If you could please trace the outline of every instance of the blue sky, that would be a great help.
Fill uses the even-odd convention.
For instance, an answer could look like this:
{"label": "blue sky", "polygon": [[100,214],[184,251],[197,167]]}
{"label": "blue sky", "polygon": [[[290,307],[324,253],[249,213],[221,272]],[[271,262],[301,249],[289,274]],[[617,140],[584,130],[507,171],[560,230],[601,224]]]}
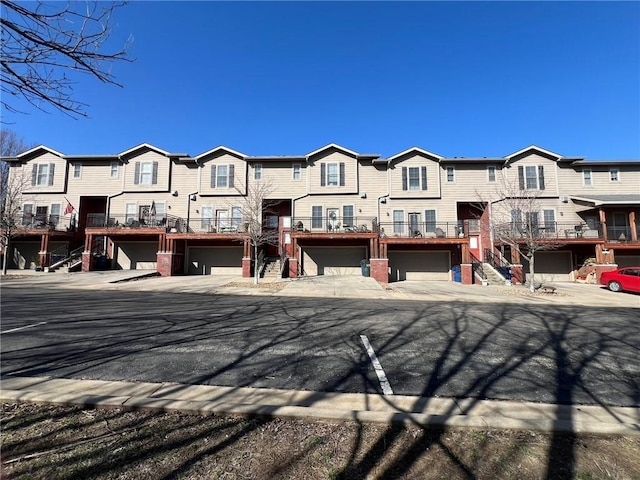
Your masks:
{"label": "blue sky", "polygon": [[250,155],[303,154],[333,142],[363,153],[377,153],[387,157],[415,145],[445,156],[504,156],[532,144],[569,156],[584,156],[590,159],[640,159],[640,2],[259,2],[134,2],[118,11],[112,41],[120,44],[131,34],[134,39],[129,52],[136,62],[112,65],[122,89],[85,77],[75,90],[76,99],[89,103],[88,118],[71,119],[55,110],[46,115],[31,108],[29,116],[3,113],[4,121],[30,143],[44,144],[67,154],[117,153],[145,141],[169,151],[197,154],[221,144]]}

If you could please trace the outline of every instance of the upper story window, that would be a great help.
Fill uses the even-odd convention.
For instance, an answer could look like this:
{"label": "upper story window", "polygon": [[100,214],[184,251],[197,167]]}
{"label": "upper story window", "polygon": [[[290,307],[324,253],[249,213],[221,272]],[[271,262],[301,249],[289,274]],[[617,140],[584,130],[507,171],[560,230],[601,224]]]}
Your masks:
{"label": "upper story window", "polygon": [[115,179],[117,179],[119,175],[119,163],[117,162],[111,162],[110,167],[110,178]]}
{"label": "upper story window", "polygon": [[529,189],[534,189],[545,190],[544,166],[518,166],[518,174],[519,188],[520,190]]}
{"label": "upper story window", "polygon": [[82,164],[80,163],[75,163],[74,165],[73,178],[81,178]]}
{"label": "upper story window", "polygon": [[34,164],[32,168],[31,185],[34,186],[49,186],[53,185],[54,176],[55,170],[55,164],[51,163],[45,164]]}
{"label": "upper story window", "polygon": [[403,190],[427,190],[427,166],[422,166],[420,167],[402,167],[402,174]]}
{"label": "upper story window", "polygon": [[157,184],[158,166],[158,162],[135,162],[135,173],[134,184],[147,185],[153,185]]}
{"label": "upper story window", "polygon": [[254,180],[258,180],[258,181],[262,179],[262,164],[254,164]]}
{"label": "upper story window", "polygon": [[613,168],[609,170],[610,176],[610,181],[613,182],[618,182],[620,177],[619,173],[619,169],[615,168]]}
{"label": "upper story window", "polygon": [[230,164],[231,165],[212,165],[211,167],[210,188],[234,188],[234,165]]}
{"label": "upper story window", "polygon": [[295,180],[300,180],[301,178],[301,164],[293,164],[292,167],[292,179]]}
{"label": "upper story window", "polygon": [[321,163],[321,186],[345,186],[345,165],[344,161],[339,163]]}
{"label": "upper story window", "polygon": [[447,182],[451,182],[449,183],[455,182],[455,167],[451,166],[447,166],[446,169]]}
{"label": "upper story window", "polygon": [[488,182],[495,182],[496,180],[496,167],[494,166],[488,166],[487,169],[487,176]]}
{"label": "upper story window", "polygon": [[592,170],[590,169],[586,169],[584,170],[583,171],[583,184],[586,186],[592,186]]}

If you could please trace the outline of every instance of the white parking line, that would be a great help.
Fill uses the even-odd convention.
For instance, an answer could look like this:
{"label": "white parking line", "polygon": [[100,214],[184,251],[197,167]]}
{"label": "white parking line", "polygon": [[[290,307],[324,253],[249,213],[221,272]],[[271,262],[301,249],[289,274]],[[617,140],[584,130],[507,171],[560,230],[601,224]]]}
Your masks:
{"label": "white parking line", "polygon": [[360,335],[361,340],[370,358],[376,374],[380,382],[383,394],[388,395],[392,395],[393,391],[388,380],[384,371],[366,335]]}
{"label": "white parking line", "polygon": [[49,322],[40,322],[38,323],[16,328],[7,330],[2,332],[0,332],[0,336],[2,334],[10,333],[30,328],[33,328],[37,326],[46,324]]}

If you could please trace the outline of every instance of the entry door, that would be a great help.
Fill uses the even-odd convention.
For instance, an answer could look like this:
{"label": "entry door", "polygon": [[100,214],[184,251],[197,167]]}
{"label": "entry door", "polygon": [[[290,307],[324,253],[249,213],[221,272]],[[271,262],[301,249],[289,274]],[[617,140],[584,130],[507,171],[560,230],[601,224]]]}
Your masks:
{"label": "entry door", "polygon": [[337,208],[328,208],[327,211],[327,219],[328,217],[327,223],[328,221],[327,226],[328,230],[334,230],[338,227],[339,219],[339,209]]}
{"label": "entry door", "polygon": [[422,236],[420,229],[420,213],[409,213],[408,216],[409,228],[409,232],[410,236],[415,237]]}
{"label": "entry door", "polygon": [[216,218],[218,231],[227,227],[228,227],[228,211],[226,210],[217,210],[216,213]]}

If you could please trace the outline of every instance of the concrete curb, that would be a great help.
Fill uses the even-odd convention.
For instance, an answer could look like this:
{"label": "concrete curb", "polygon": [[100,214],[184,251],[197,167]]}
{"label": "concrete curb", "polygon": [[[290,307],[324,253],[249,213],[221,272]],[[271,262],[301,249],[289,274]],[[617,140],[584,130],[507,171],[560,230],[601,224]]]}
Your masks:
{"label": "concrete curb", "polygon": [[107,408],[146,409],[162,411],[177,411],[202,414],[211,413],[243,414],[285,417],[356,421],[367,423],[393,423],[463,428],[527,430],[621,435],[640,435],[640,408],[625,407],[564,406],[526,402],[460,400],[392,395],[337,393],[226,387],[164,383],[160,384],[87,380],[54,379],[39,377],[3,377],[0,381],[0,400],[42,403],[69,404]]}

